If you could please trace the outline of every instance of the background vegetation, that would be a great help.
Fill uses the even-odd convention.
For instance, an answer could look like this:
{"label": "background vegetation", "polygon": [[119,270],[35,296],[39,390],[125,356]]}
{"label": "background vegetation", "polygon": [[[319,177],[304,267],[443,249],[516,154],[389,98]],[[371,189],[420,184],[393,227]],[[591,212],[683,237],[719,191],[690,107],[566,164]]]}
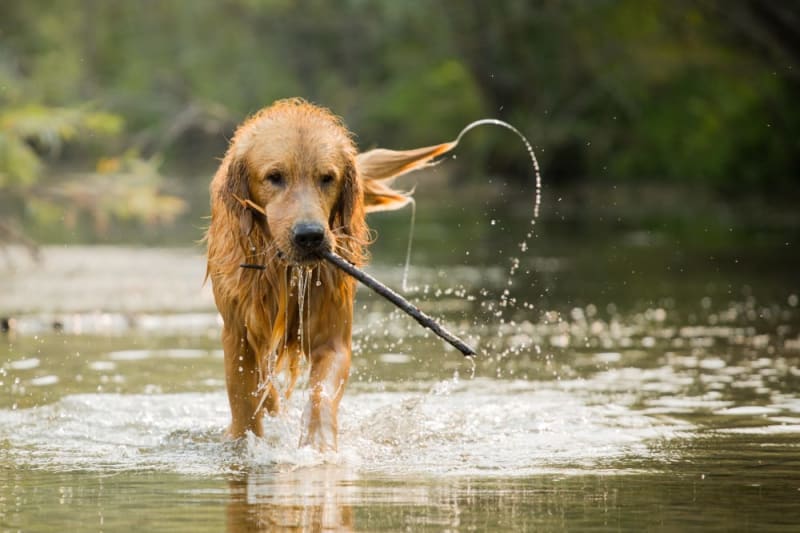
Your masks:
{"label": "background vegetation", "polygon": [[[206,185],[235,125],[245,116],[277,98],[298,95],[331,108],[346,119],[363,149],[378,145],[401,148],[450,140],[467,122],[490,115],[507,120],[526,132],[536,147],[549,186],[572,185],[605,188],[626,184],[652,183],[726,195],[789,199],[798,197],[800,162],[800,2],[705,0],[502,0],[424,1],[326,0],[7,0],[0,3],[0,238],[20,240],[27,234],[43,240],[75,239],[75,228],[90,227],[92,233],[114,237],[118,220],[154,224],[207,209]],[[517,144],[483,132],[458,157],[464,179],[485,180],[486,172],[529,179],[528,163]]]}

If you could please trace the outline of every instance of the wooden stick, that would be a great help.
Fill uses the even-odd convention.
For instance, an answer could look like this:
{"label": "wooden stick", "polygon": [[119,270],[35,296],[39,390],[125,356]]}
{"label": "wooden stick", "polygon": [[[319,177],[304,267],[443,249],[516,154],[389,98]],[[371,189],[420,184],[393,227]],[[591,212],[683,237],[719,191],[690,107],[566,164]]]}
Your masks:
{"label": "wooden stick", "polygon": [[[472,356],[476,354],[475,350],[438,323],[431,317],[423,312],[400,295],[371,276],[331,251],[325,251],[320,254],[327,261],[359,281],[388,300],[413,318],[421,325],[429,329],[457,349],[465,356]],[[239,265],[244,268],[265,269],[262,265],[246,264]]]}
{"label": "wooden stick", "polygon": [[471,356],[476,354],[475,350],[435,321],[400,295],[374,278],[331,251],[326,251],[321,254],[324,259],[353,277],[385,298],[415,319],[421,325],[429,329],[456,348],[465,356]]}

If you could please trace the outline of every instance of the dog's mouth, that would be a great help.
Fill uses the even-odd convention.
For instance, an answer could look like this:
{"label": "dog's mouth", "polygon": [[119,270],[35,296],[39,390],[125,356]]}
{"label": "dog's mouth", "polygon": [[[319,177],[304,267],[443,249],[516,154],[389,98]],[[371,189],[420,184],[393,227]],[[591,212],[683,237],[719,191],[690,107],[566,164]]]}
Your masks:
{"label": "dog's mouth", "polygon": [[323,259],[323,255],[330,250],[330,246],[326,244],[312,250],[299,250],[293,249],[288,253],[279,248],[277,251],[276,257],[282,262],[290,266],[313,266],[319,264]]}

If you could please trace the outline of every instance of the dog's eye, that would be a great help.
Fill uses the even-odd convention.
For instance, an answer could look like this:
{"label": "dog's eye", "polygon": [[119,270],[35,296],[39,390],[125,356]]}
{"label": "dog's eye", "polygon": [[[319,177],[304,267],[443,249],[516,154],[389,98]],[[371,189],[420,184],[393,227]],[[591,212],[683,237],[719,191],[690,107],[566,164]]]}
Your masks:
{"label": "dog's eye", "polygon": [[266,174],[265,180],[269,182],[274,185],[278,186],[283,185],[285,181],[282,173],[278,171],[274,171]]}
{"label": "dog's eye", "polygon": [[322,185],[328,185],[334,182],[335,178],[332,174],[328,173],[321,176],[320,181]]}

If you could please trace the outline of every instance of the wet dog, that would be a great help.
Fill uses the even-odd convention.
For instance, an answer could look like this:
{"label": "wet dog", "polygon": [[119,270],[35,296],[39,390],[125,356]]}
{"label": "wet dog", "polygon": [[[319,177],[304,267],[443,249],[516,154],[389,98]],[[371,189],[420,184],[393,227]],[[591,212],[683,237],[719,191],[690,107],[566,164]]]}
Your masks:
{"label": "wet dog", "polygon": [[[211,281],[216,304],[223,320],[222,338],[226,383],[231,412],[227,436],[238,439],[248,431],[261,436],[264,411],[274,416],[291,393],[305,361],[309,363],[309,398],[303,414],[300,444],[323,450],[337,449],[337,410],[349,376],[355,281],[318,258],[321,251],[332,250],[358,266],[366,262],[369,236],[365,216],[367,212],[400,208],[410,202],[410,197],[391,188],[392,178],[427,165],[435,157],[453,147],[447,144],[405,151],[378,149],[359,154],[350,134],[340,119],[325,109],[299,99],[281,100],[251,116],[238,128],[211,184],[211,222],[206,237],[208,249],[207,278]],[[243,262],[264,266],[263,270],[241,269]]]}

